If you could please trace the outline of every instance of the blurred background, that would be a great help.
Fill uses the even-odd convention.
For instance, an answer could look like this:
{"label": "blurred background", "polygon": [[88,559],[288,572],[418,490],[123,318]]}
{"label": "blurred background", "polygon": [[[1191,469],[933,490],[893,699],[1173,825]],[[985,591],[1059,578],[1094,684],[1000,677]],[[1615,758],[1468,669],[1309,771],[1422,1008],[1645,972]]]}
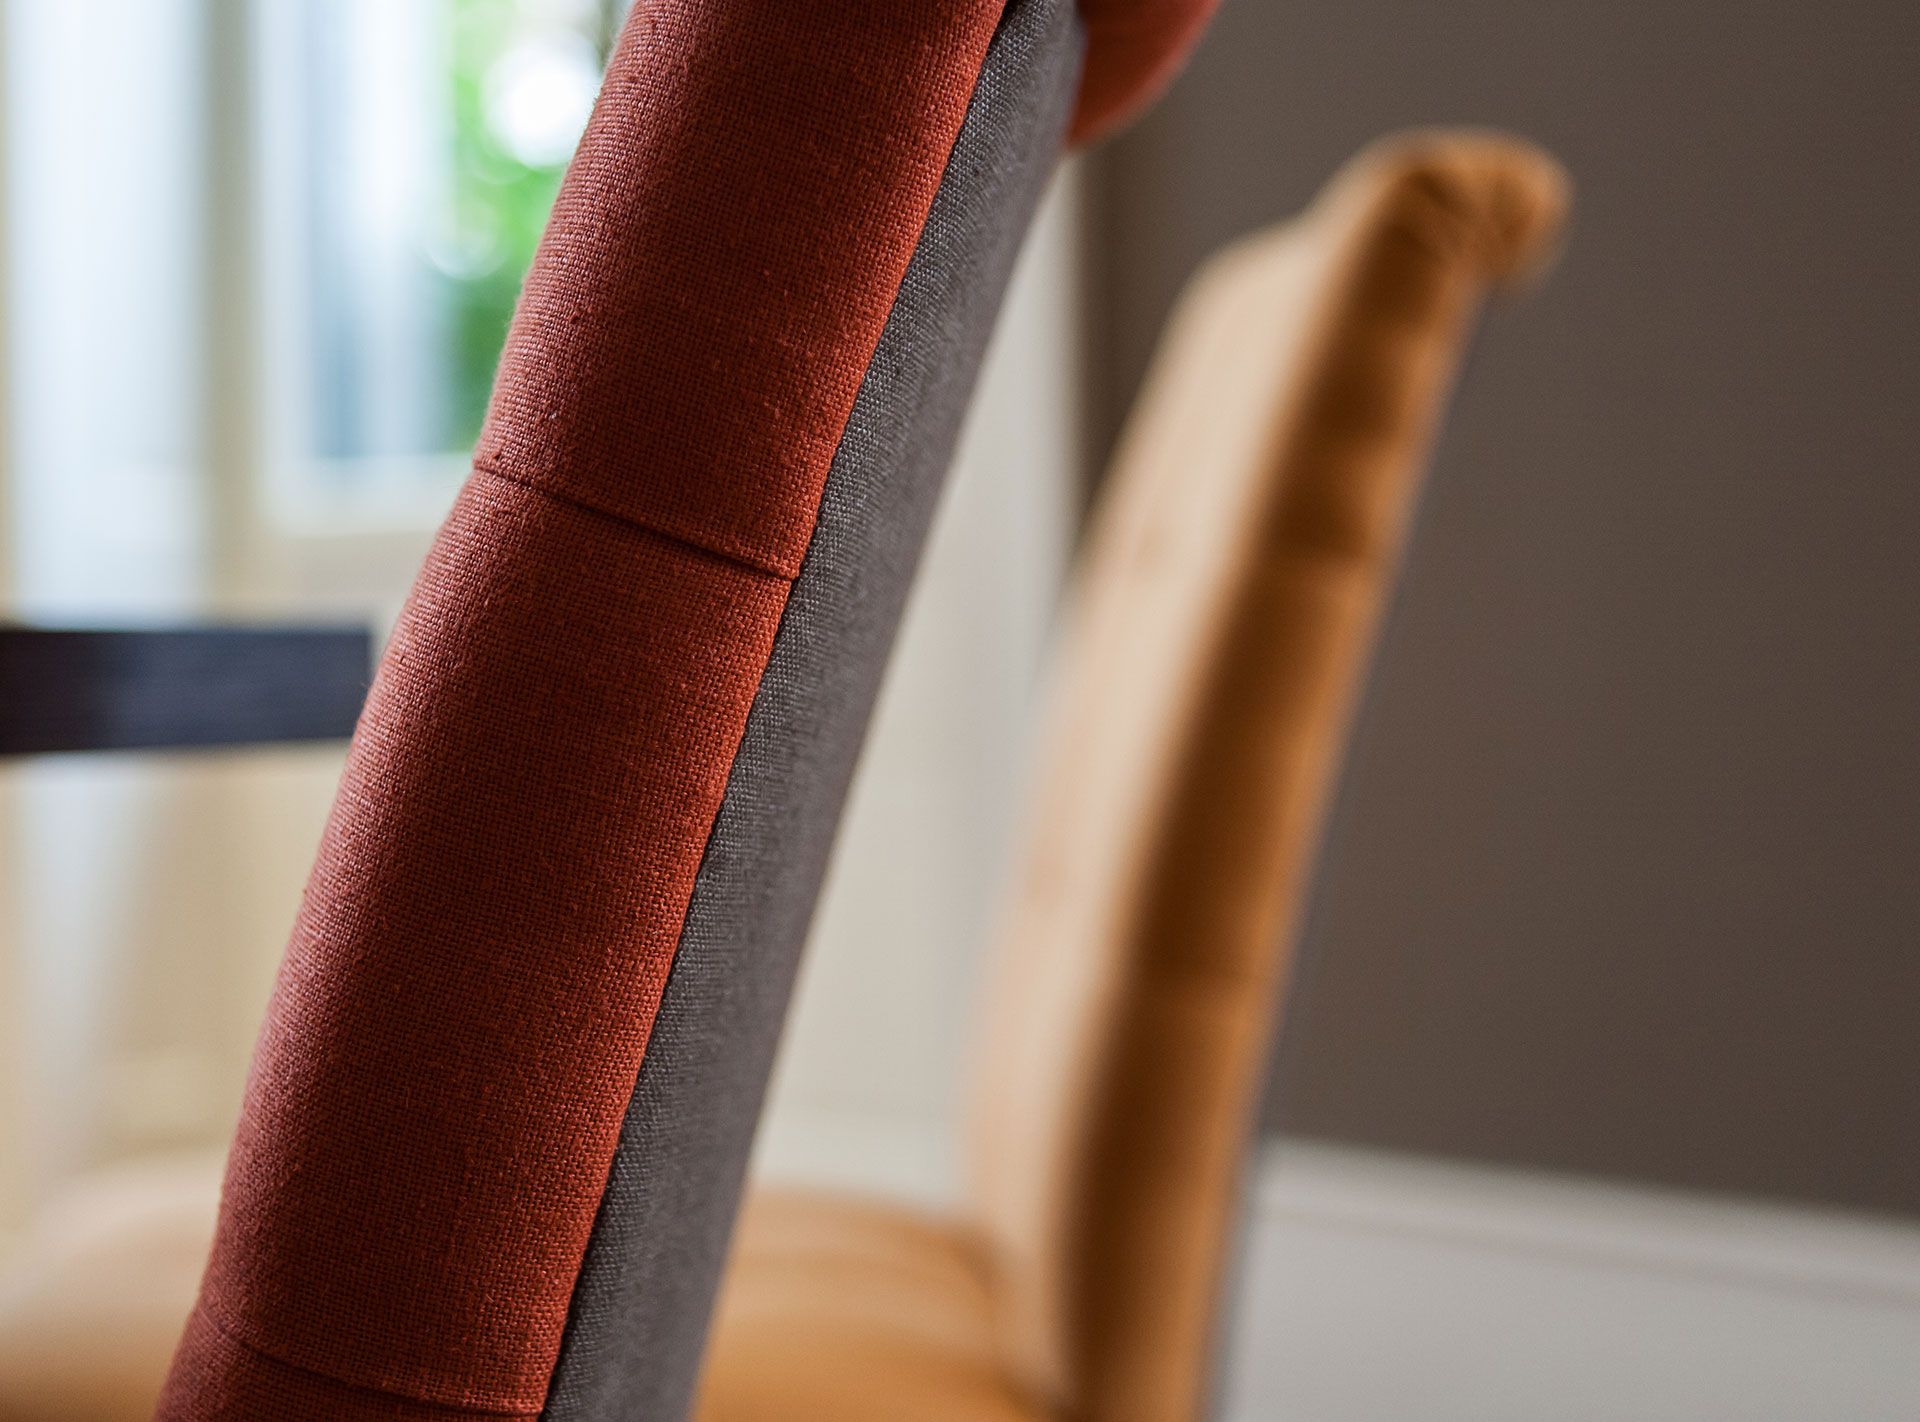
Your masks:
{"label": "blurred background", "polygon": [[[763,1135],[765,1168],[945,1197],[976,966],[1019,801],[1027,728],[1078,526],[1175,290],[1209,250],[1299,209],[1345,157],[1385,130],[1435,122],[1497,124],[1545,144],[1574,174],[1577,216],[1560,269],[1485,342],[1450,419],[1323,863],[1273,1087],[1242,1284],[1232,1405],[1248,1418],[1920,1416],[1920,664],[1920,278],[1920,107],[1911,66],[1920,20],[1906,4],[1592,6],[1366,0],[1319,11],[1233,0],[1171,97],[1134,131],[1063,169],[1023,258],[862,765]],[[387,624],[463,472],[516,293],[625,5],[607,0],[12,0],[0,7],[0,617],[97,627],[223,618]],[[217,1149],[231,1127],[250,1044],[344,751],[331,745],[264,753],[56,756],[0,763],[0,1243],[74,1179],[136,1156]]]}

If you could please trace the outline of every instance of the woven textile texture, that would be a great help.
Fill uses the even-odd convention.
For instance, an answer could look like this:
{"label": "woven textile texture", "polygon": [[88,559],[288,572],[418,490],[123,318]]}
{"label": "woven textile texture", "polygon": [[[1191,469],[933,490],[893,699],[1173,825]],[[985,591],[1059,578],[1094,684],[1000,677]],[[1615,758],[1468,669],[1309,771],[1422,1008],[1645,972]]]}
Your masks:
{"label": "woven textile texture", "polygon": [[158,1414],[171,1421],[538,1416],[547,1394],[570,1301],[702,855],[842,433],[933,200],[1000,13],[993,0],[768,5],[747,0],[642,0],[628,26],[516,317],[475,473],[432,551],[378,673],[269,1011],[232,1152],[213,1258]]}
{"label": "woven textile texture", "polygon": [[853,766],[973,378],[1022,233],[1062,142],[1081,46],[1072,0],[1012,0],[989,52],[970,110],[831,468],[816,530],[785,610],[708,845],[583,1268],[546,1415],[553,1422],[685,1417],[753,1134],[800,953]]}

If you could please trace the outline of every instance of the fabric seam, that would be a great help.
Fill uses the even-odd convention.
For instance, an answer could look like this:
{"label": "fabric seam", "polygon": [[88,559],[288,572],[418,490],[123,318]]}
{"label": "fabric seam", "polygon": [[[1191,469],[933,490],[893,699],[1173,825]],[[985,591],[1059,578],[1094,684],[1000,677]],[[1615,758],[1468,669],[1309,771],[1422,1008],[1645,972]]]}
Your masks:
{"label": "fabric seam", "polygon": [[535,482],[524,476],[508,473],[490,461],[476,458],[472,465],[473,472],[513,486],[626,529],[646,534],[690,552],[698,554],[754,576],[791,584],[797,576],[797,570],[792,573],[716,549],[696,540],[670,532],[652,523],[606,510],[595,504]]}
{"label": "fabric seam", "polygon": [[536,1422],[540,1409],[529,1410],[523,1406],[493,1407],[445,1401],[375,1384],[352,1381],[280,1356],[247,1337],[232,1321],[223,1317],[211,1298],[202,1298],[196,1310],[221,1336],[266,1363],[330,1385],[373,1397],[384,1398],[480,1418],[500,1418],[515,1422]]}

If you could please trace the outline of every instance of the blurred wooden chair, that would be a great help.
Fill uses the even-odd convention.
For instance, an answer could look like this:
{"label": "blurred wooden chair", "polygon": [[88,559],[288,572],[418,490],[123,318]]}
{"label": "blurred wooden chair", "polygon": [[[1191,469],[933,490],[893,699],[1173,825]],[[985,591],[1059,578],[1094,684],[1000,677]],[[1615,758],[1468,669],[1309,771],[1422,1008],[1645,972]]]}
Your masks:
{"label": "blurred wooden chair", "polygon": [[1008,917],[979,1059],[969,1152],[971,1207],[958,1219],[930,1219],[871,1201],[769,1192],[749,1200],[722,1300],[699,1413],[702,1422],[1190,1422],[1205,1415],[1238,1189],[1308,873],[1436,427],[1487,289],[1537,269],[1557,236],[1567,195],[1561,170],[1538,150],[1496,135],[1437,131],[1385,141],[1352,163],[1300,220],[1232,247],[1199,274],[1176,311],[1107,481],[1072,598],[1032,823]]}

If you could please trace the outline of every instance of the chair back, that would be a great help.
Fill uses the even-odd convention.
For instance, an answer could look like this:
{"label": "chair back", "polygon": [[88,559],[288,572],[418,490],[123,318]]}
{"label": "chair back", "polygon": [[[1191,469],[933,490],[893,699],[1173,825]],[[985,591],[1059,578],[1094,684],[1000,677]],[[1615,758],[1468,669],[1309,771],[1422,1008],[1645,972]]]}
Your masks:
{"label": "chair back", "polygon": [[[229,1159],[213,1255],[158,1409],[162,1422],[384,1422],[480,1415],[571,1422],[676,1422],[686,1415],[774,1046],[848,779],[957,428],[1020,239],[1073,120],[1085,37],[1073,0],[836,0],[835,4],[638,0],[521,297],[471,477],[433,547],[379,667],[272,1000]],[[1123,98],[1133,104],[1159,69],[1148,65]],[[1127,0],[1176,11],[1197,0]]]}
{"label": "chair back", "polygon": [[1540,152],[1497,136],[1432,133],[1384,143],[1349,166],[1301,220],[1233,247],[1202,271],[1181,302],[1116,458],[1072,595],[1031,830],[996,965],[970,1143],[974,1201],[1002,1300],[1002,1344],[1027,1385],[1076,1422],[1186,1422],[1205,1409],[1224,1254],[1298,917],[1344,747],[1437,425],[1486,289],[1537,264],[1560,224],[1566,185]]}

